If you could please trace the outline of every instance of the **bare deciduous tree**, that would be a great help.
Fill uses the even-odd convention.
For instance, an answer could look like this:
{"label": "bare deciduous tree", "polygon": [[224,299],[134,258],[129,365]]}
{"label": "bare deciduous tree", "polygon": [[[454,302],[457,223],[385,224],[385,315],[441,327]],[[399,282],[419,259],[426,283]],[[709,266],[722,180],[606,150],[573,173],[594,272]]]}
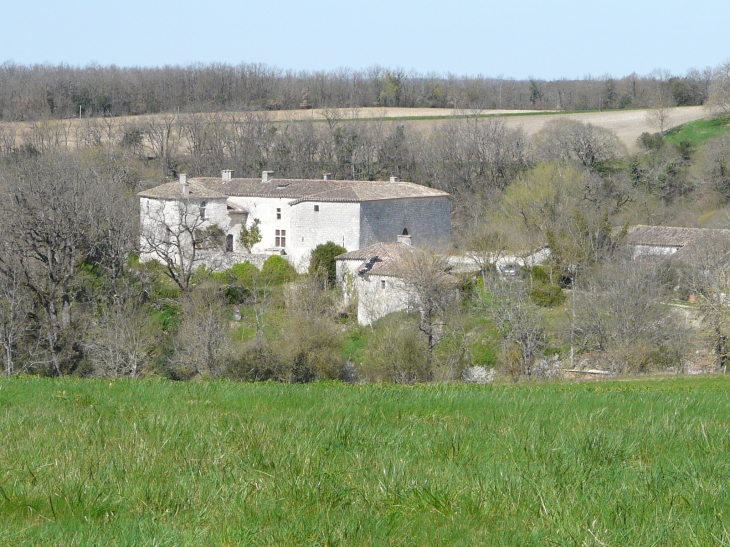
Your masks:
{"label": "bare deciduous tree", "polygon": [[188,291],[195,271],[206,261],[202,251],[211,246],[220,248],[224,244],[225,234],[214,227],[206,227],[207,221],[201,216],[199,203],[191,199],[181,199],[174,202],[152,204],[147,220],[140,228],[140,250],[143,256],[160,261],[164,265],[166,275],[184,292]]}
{"label": "bare deciduous tree", "polygon": [[7,276],[16,264],[22,273],[23,283],[33,295],[41,309],[47,350],[54,370],[60,376],[64,371],[63,355],[64,335],[71,327],[71,304],[79,265],[88,255],[90,247],[89,240],[95,221],[95,204],[89,197],[96,180],[69,156],[55,155],[23,160],[4,173],[2,193],[5,197],[0,204],[0,212],[7,221],[4,231],[4,247],[0,253],[0,270]]}
{"label": "bare deciduous tree", "polygon": [[479,273],[482,278],[483,284],[486,284],[486,279],[489,272],[495,270],[499,261],[506,255],[508,243],[506,235],[501,231],[494,228],[493,224],[485,222],[480,222],[472,226],[462,238],[462,244],[465,250],[464,255],[474,263],[479,269]]}
{"label": "bare deciduous tree", "polygon": [[87,356],[93,365],[97,375],[115,377],[123,376],[136,377],[144,373],[151,361],[151,355],[155,342],[151,316],[136,302],[128,301],[120,305],[114,305],[104,310],[100,316],[94,318],[92,324],[87,333],[83,345]]}
{"label": "bare deciduous tree", "polygon": [[0,154],[3,158],[9,156],[16,148],[16,130],[13,126],[6,124],[0,125]]}
{"label": "bare deciduous tree", "polygon": [[208,116],[204,114],[190,114],[178,121],[183,148],[188,152],[189,157],[193,159],[194,173],[199,176],[204,174],[204,160],[209,156],[212,146],[212,133]]}
{"label": "bare deciduous tree", "polygon": [[454,194],[462,194],[471,195],[489,189],[502,190],[524,169],[529,165],[529,144],[522,131],[508,129],[504,121],[495,118],[483,119],[476,117],[450,120],[444,127],[429,138],[420,152],[418,160],[436,187],[445,189]]}
{"label": "bare deciduous tree", "polygon": [[672,342],[679,339],[678,332],[684,326],[667,320],[670,314],[661,301],[661,284],[656,263],[636,261],[623,257],[582,278],[580,296],[576,302],[577,314],[575,326],[575,338],[583,350],[604,352],[613,373],[641,372],[651,365],[652,353],[662,347],[672,351],[670,357],[677,365],[681,367],[681,350]]}
{"label": "bare deciduous tree", "polygon": [[653,127],[657,129],[660,135],[664,136],[669,125],[674,107],[677,105],[674,99],[667,90],[659,89],[650,103],[650,107],[647,112],[647,122]]}
{"label": "bare deciduous tree", "polygon": [[407,300],[407,306],[419,314],[418,328],[426,338],[429,364],[432,362],[434,349],[442,336],[444,325],[449,319],[449,308],[457,301],[458,292],[456,286],[456,279],[448,273],[450,268],[446,257],[418,249],[411,253],[405,253],[400,256],[398,267],[398,281]]}
{"label": "bare deciduous tree", "polygon": [[625,147],[616,134],[607,129],[576,120],[559,118],[548,122],[535,136],[536,156],[545,161],[551,161],[558,160],[576,162],[589,169],[593,169],[603,162],[612,160],[626,153]]}
{"label": "bare deciduous tree", "polygon": [[698,152],[698,156],[693,166],[693,171],[702,183],[708,184],[726,200],[730,200],[730,136],[726,135],[721,135],[705,143]]}
{"label": "bare deciduous tree", "polygon": [[161,176],[163,177],[167,175],[171,168],[171,162],[172,154],[175,153],[179,144],[180,130],[176,116],[169,114],[161,116],[153,116],[147,117],[143,123],[146,138],[145,143],[149,148],[150,156],[159,159],[161,168]]}
{"label": "bare deciduous tree", "polygon": [[232,351],[228,314],[221,295],[217,288],[212,286],[203,286],[185,296],[180,324],[174,338],[174,352],[171,363],[173,369],[182,379],[188,379],[198,375],[217,376],[224,370]]}
{"label": "bare deciduous tree", "polygon": [[718,66],[713,73],[709,88],[709,97],[706,105],[714,114],[721,115],[730,113],[730,61],[726,61]]}
{"label": "bare deciduous tree", "polygon": [[728,296],[730,292],[730,240],[725,232],[714,233],[710,232],[694,242],[692,252],[686,254],[682,258],[687,265],[690,273],[689,286],[692,293],[696,296],[702,316],[703,323],[709,327],[710,333],[711,350],[715,353],[718,368],[726,366],[730,360],[728,352]]}
{"label": "bare deciduous tree", "polygon": [[16,355],[20,342],[30,334],[29,317],[32,311],[32,300],[23,285],[21,278],[21,272],[10,263],[0,274],[0,344],[3,348],[5,373],[10,376],[16,372]]}
{"label": "bare deciduous tree", "polygon": [[[123,156],[99,151],[82,157],[68,154],[20,155],[5,167],[0,178],[0,212],[7,221],[0,235],[0,277],[19,285],[23,293],[32,296],[33,306],[32,315],[36,338],[43,341],[42,346],[55,373],[60,375],[71,369],[77,361],[79,334],[72,326],[72,308],[82,288],[86,299],[109,296],[109,301],[118,301],[123,277],[136,219],[134,198],[130,196],[128,190],[136,176]],[[89,283],[82,287],[80,273],[92,267],[109,284],[92,296]]]}
{"label": "bare deciduous tree", "polygon": [[493,275],[486,289],[490,292],[481,293],[481,305],[494,321],[501,336],[503,359],[507,372],[516,378],[522,375],[531,377],[534,364],[545,345],[545,337],[537,306],[530,301],[528,286],[518,281],[504,279]]}

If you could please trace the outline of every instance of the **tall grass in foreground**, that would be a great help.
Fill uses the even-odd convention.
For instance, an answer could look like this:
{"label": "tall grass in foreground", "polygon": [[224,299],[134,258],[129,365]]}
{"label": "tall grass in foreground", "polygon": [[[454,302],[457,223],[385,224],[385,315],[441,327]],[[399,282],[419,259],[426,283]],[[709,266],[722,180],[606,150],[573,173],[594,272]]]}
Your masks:
{"label": "tall grass in foreground", "polygon": [[0,545],[118,546],[229,545],[730,545],[730,381],[723,377],[644,381],[478,387],[453,385],[393,386],[388,385],[188,383],[21,378],[0,381]]}

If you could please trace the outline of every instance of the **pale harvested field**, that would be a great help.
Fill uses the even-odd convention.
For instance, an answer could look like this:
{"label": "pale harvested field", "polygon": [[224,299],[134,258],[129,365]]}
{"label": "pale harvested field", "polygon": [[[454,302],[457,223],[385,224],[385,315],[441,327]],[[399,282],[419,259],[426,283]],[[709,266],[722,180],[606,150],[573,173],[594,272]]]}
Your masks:
{"label": "pale harvested field", "polygon": [[[647,123],[647,110],[631,110],[577,113],[558,113],[554,111],[545,111],[485,110],[480,112],[481,115],[504,117],[505,123],[511,128],[521,127],[528,136],[535,135],[548,121],[559,118],[576,119],[614,131],[630,150],[635,149],[637,138],[644,132],[654,132],[658,130]],[[340,108],[336,114],[344,120],[385,118],[392,120],[400,118],[419,117],[443,117],[445,120],[403,120],[411,127],[427,130],[439,125],[452,116],[473,114],[473,111],[456,111],[452,109],[404,108],[361,108],[352,110]],[[709,113],[701,106],[673,108],[669,119],[668,128],[706,117]],[[309,111],[283,111],[272,113],[272,119],[278,121],[307,119],[325,120],[325,113],[322,109]]]}
{"label": "pale harvested field", "polygon": [[[270,112],[271,119],[276,121],[293,120],[302,120],[311,119],[317,121],[324,121],[328,116],[335,115],[344,119],[366,119],[389,118],[428,117],[451,117],[457,114],[475,114],[473,110],[458,111],[448,108],[411,108],[389,107],[363,107],[352,109],[348,108],[299,110],[277,111]],[[534,113],[534,110],[486,110],[478,112],[487,115]]]}
{"label": "pale harvested field", "polygon": [[[552,111],[482,110],[479,115],[501,117],[509,128],[521,128],[529,136],[534,135],[549,121],[557,118],[581,120],[614,131],[631,151],[635,149],[637,139],[641,133],[657,131],[647,122],[647,110],[630,110],[577,113],[559,113]],[[387,123],[401,123],[414,130],[424,133],[432,132],[455,116],[472,115],[476,112],[450,109],[406,108],[369,108],[326,110],[319,109],[266,112],[259,113],[277,124],[310,119],[324,124],[327,118],[334,115],[345,123],[368,120],[381,119]],[[62,128],[64,145],[74,148],[90,122],[106,128],[103,132],[109,137],[121,127],[133,125],[142,125],[152,118],[176,117],[172,114],[163,115],[83,120],[74,119],[39,123]],[[710,116],[702,106],[673,108],[669,119],[668,128]],[[14,129],[18,145],[23,141],[23,135],[32,127],[29,122],[0,123],[0,129]],[[190,114],[181,114],[180,119],[190,118]],[[177,145],[182,147],[185,143],[178,140]],[[416,117],[428,119],[407,119]]]}
{"label": "pale harvested field", "polygon": [[[647,110],[630,110],[626,111],[618,111],[579,113],[531,116],[505,117],[506,124],[510,127],[521,127],[529,135],[533,135],[543,127],[548,121],[559,117],[575,119],[609,129],[614,131],[630,150],[635,149],[637,138],[644,132],[654,132],[658,130],[647,123]],[[708,111],[701,106],[673,108],[668,123],[669,128],[709,116]]]}

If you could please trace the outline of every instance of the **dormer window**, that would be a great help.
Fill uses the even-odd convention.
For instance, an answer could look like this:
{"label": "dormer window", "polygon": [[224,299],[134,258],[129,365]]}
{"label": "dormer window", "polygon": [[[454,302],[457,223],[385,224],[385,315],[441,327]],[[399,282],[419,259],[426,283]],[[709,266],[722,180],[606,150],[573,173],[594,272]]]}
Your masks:
{"label": "dormer window", "polygon": [[205,220],[206,216],[206,201],[201,201],[199,209],[200,215],[201,220]]}
{"label": "dormer window", "polygon": [[281,219],[281,208],[277,208],[276,211],[276,219],[279,220]]}

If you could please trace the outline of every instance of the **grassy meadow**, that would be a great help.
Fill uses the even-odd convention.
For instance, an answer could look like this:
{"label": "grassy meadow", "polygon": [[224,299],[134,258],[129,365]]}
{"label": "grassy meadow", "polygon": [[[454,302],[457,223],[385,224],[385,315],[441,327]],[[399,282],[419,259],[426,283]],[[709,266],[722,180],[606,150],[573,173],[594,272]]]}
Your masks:
{"label": "grassy meadow", "polygon": [[729,121],[727,117],[718,117],[716,118],[702,119],[686,123],[676,127],[668,131],[665,140],[674,144],[678,144],[681,142],[689,142],[698,147],[706,141],[730,131]]}
{"label": "grassy meadow", "polygon": [[645,380],[479,386],[430,384],[416,386],[319,384],[293,385],[266,383],[134,381],[22,378],[0,380],[0,545],[82,546],[327,545],[578,545],[730,545],[730,378],[719,376]]}

